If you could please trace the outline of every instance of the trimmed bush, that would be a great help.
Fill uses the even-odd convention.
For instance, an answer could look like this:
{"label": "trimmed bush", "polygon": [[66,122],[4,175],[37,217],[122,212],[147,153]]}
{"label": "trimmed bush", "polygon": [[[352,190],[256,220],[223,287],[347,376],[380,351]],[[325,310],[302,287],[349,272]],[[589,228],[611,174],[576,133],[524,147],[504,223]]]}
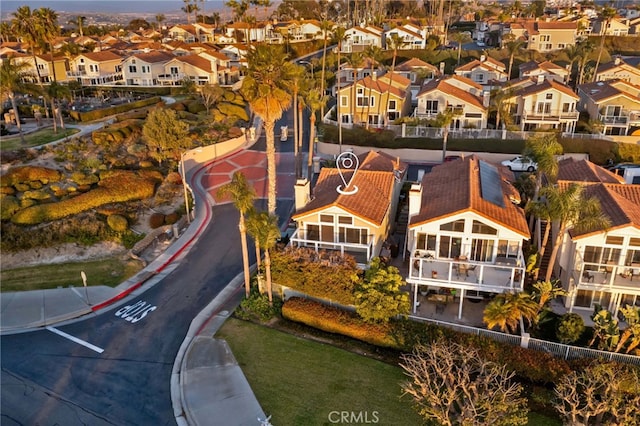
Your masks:
{"label": "trimmed bush", "polygon": [[107,223],[111,229],[117,232],[125,232],[128,228],[128,223],[127,219],[123,216],[114,214],[107,217]]}
{"label": "trimmed bush", "polygon": [[355,314],[321,304],[317,302],[305,299],[293,297],[287,300],[282,307],[282,314],[284,318],[332,333],[336,333],[354,338],[369,343],[379,346],[388,347],[397,347],[396,341],[390,335],[390,326],[387,324],[376,324],[366,323]]}
{"label": "trimmed bush", "polygon": [[35,166],[22,166],[9,169],[9,171],[0,177],[0,186],[14,186],[18,183],[26,183],[34,181],[38,181],[43,184],[47,184],[51,182],[61,181],[62,175],[59,171],[50,168]]}
{"label": "trimmed bush", "polygon": [[165,216],[164,220],[165,224],[170,225],[174,224],[178,221],[180,216],[178,213],[174,212]]}
{"label": "trimmed bush", "polygon": [[286,286],[311,296],[335,301],[343,305],[354,305],[355,301],[354,289],[358,279],[359,270],[354,259],[350,256],[343,257],[338,254],[321,252],[317,254],[313,249],[288,247],[282,251],[274,251],[271,256],[272,281],[280,285]]}
{"label": "trimmed bush", "polygon": [[81,186],[87,185],[91,185],[99,182],[99,177],[91,173],[87,174],[77,171],[71,174],[70,180],[75,183]]}
{"label": "trimmed bush", "polygon": [[140,133],[142,128],[143,120],[126,120],[92,132],[92,140],[98,145],[104,146],[112,144],[122,144],[128,137],[134,133]]}
{"label": "trimmed bush", "polygon": [[47,192],[39,190],[35,191],[27,191],[23,193],[23,199],[44,200],[51,198],[51,194]]}
{"label": "trimmed bush", "polygon": [[76,121],[83,122],[97,120],[106,117],[110,115],[114,115],[140,108],[156,104],[162,100],[158,96],[112,107],[102,109],[85,112],[75,111],[70,111],[70,117]]}
{"label": "trimmed bush", "polygon": [[11,195],[8,195],[0,197],[0,219],[5,220],[10,219],[21,207],[20,203],[17,198]]}
{"label": "trimmed bush", "polygon": [[197,114],[201,112],[206,111],[206,108],[204,104],[198,101],[193,101],[188,104],[187,107],[188,112],[189,112],[193,114]]}
{"label": "trimmed bush", "polygon": [[164,214],[160,213],[153,213],[149,218],[149,226],[153,229],[159,228],[159,227],[163,226],[165,222],[165,218]]}
{"label": "trimmed bush", "polygon": [[85,211],[105,204],[150,198],[154,193],[157,180],[142,176],[132,172],[121,171],[99,181],[99,187],[75,197],[55,203],[33,206],[20,211],[11,218],[13,223],[21,225],[32,225],[55,220]]}
{"label": "trimmed bush", "polygon": [[0,194],[3,195],[14,195],[16,192],[14,188],[12,187],[7,186],[3,186],[1,187],[0,188]]}
{"label": "trimmed bush", "polygon": [[148,160],[144,160],[139,162],[139,167],[144,169],[148,168],[152,168],[154,166],[153,162],[152,162]]}
{"label": "trimmed bush", "polygon": [[249,117],[244,107],[237,105],[225,102],[218,103],[217,109],[223,116],[236,118],[245,121],[249,121]]}

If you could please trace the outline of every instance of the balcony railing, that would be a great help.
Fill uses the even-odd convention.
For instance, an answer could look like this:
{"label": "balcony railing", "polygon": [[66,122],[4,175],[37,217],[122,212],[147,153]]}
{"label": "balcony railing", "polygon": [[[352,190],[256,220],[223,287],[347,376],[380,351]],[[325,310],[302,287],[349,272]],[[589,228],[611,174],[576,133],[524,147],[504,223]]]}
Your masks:
{"label": "balcony railing", "polygon": [[523,120],[531,121],[554,122],[563,121],[578,120],[579,116],[579,111],[569,111],[553,110],[542,112],[534,111],[530,111],[524,110],[522,114]]}
{"label": "balcony railing", "polygon": [[180,74],[161,74],[157,76],[157,80],[160,81],[182,81],[186,75],[182,73],[178,73]]}
{"label": "balcony railing", "polygon": [[580,289],[615,291],[631,291],[635,294],[640,294],[640,263],[632,263],[629,265],[620,265],[616,262],[600,263],[591,263],[578,261],[576,268],[572,269],[572,274],[574,281]]}
{"label": "balcony railing", "polygon": [[290,243],[297,247],[305,247],[312,248],[316,251],[324,250],[333,251],[338,251],[343,255],[348,254],[354,257],[357,263],[362,266],[367,265],[374,255],[373,250],[375,239],[373,235],[367,235],[365,243],[340,242],[337,234],[333,235],[334,239],[330,241],[319,240],[317,234],[308,233],[303,229],[297,229],[290,238]]}
{"label": "balcony railing", "polygon": [[614,126],[627,127],[629,121],[629,117],[625,115],[615,116],[611,116],[599,114],[599,120],[604,124],[610,126]]}
{"label": "balcony railing", "polygon": [[406,282],[422,285],[429,285],[435,287],[444,287],[495,293],[500,293],[506,291],[522,291],[524,283],[524,266],[524,259],[520,253],[517,258],[497,258],[495,263],[478,262],[466,260],[438,259],[431,257],[414,256],[410,258],[410,267]]}

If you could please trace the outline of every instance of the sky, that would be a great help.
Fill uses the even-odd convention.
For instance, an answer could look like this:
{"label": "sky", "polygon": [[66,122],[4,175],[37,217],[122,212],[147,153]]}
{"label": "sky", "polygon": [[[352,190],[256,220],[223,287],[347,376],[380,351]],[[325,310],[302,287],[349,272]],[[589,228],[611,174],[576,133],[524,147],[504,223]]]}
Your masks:
{"label": "sky", "polygon": [[[58,12],[105,12],[109,13],[146,12],[166,12],[179,11],[184,4],[182,0],[87,0],[79,1],[57,0],[23,0],[19,1],[9,0],[0,0],[0,10],[2,13],[15,11],[20,6],[26,5],[32,8],[48,7]],[[216,10],[221,10],[225,9],[224,0],[206,0],[204,8],[206,12]],[[199,0],[197,5],[201,6]]]}

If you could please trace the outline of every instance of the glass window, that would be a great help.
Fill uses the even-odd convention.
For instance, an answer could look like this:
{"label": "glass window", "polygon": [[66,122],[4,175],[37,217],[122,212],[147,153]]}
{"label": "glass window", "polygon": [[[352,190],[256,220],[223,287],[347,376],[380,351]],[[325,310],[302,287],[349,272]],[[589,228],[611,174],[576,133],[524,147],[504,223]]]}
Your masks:
{"label": "glass window", "polygon": [[321,214],[320,217],[320,222],[327,223],[333,223],[334,221],[334,219],[332,215]]}
{"label": "glass window", "polygon": [[624,237],[618,236],[607,236],[606,241],[605,243],[609,245],[620,245],[620,247],[623,243]]}
{"label": "glass window", "polygon": [[474,220],[473,223],[472,228],[472,232],[478,234],[482,234],[497,235],[497,229],[494,228],[479,221]]}
{"label": "glass window", "polygon": [[440,225],[440,230],[445,231],[464,232],[464,223],[465,223],[464,219],[460,219],[455,221],[446,223]]}
{"label": "glass window", "polygon": [[454,258],[460,256],[461,244],[461,238],[457,237],[441,236],[440,241],[439,253],[439,257],[446,258]]}
{"label": "glass window", "polygon": [[129,68],[129,72],[134,73],[138,72],[137,71],[137,67],[135,66],[130,65]]}
{"label": "glass window", "polygon": [[341,101],[341,106],[345,107],[348,106],[348,97],[346,96],[342,96],[340,97]]}
{"label": "glass window", "polygon": [[318,241],[319,239],[319,226],[314,224],[308,224],[307,227],[307,240],[311,240]]}
{"label": "glass window", "polygon": [[492,260],[493,252],[495,242],[494,240],[476,239],[472,239],[471,256],[471,260],[477,261],[488,262]]}
{"label": "glass window", "polygon": [[499,240],[498,245],[497,257],[508,257],[513,258],[517,257],[519,250],[519,244],[517,241]]}
{"label": "glass window", "polygon": [[338,223],[343,224],[347,224],[352,225],[353,223],[353,218],[349,216],[338,216]]}
{"label": "glass window", "polygon": [[389,108],[387,109],[392,110],[396,110],[396,101],[394,100],[390,100],[389,103]]}
{"label": "glass window", "polygon": [[640,247],[640,238],[630,238],[630,240],[629,245],[631,246]]}
{"label": "glass window", "polygon": [[418,233],[417,238],[416,249],[421,250],[436,250],[436,235],[432,234]]}
{"label": "glass window", "polygon": [[545,97],[548,101],[549,100],[553,98],[553,94],[551,93],[547,93]]}

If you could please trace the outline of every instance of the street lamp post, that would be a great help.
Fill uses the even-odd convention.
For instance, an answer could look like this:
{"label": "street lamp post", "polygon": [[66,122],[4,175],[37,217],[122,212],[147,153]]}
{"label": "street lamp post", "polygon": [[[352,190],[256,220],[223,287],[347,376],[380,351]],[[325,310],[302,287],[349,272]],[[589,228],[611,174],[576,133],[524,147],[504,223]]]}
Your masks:
{"label": "street lamp post", "polygon": [[189,203],[187,189],[186,175],[184,158],[187,152],[187,151],[181,153],[181,165],[182,179],[184,195],[186,212],[187,219],[188,225],[191,222],[190,213]]}

